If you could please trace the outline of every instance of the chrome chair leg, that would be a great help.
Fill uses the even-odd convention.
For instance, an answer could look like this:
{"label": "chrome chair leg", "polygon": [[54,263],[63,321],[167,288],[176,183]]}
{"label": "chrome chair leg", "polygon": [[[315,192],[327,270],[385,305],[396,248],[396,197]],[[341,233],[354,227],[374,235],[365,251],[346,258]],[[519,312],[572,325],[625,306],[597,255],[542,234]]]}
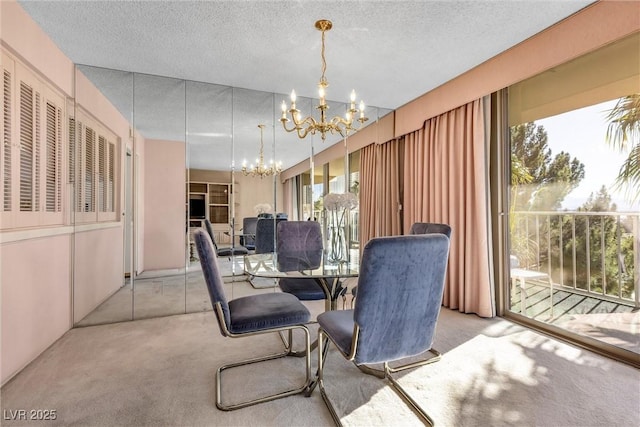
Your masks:
{"label": "chrome chair leg", "polygon": [[[426,365],[440,361],[443,355],[437,350],[433,348],[427,351],[434,356],[427,359],[415,362],[410,363],[396,367],[388,367],[389,373],[396,373],[404,370]],[[376,369],[366,365],[356,365],[362,372],[380,378],[385,378],[385,370]]]}
{"label": "chrome chair leg", "polygon": [[243,361],[237,362],[222,366],[216,370],[216,407],[221,410],[229,411],[281,398],[295,394],[306,392],[311,381],[310,342],[310,334],[308,329],[304,326],[295,326],[288,328],[284,328],[276,332],[281,332],[285,330],[302,329],[305,335],[305,346],[306,356],[305,364],[306,376],[304,384],[300,387],[244,402],[227,405],[222,404],[222,372],[236,367],[284,357],[290,355],[288,350],[280,353],[249,359]]}
{"label": "chrome chair leg", "polygon": [[428,425],[433,427],[435,424],[433,420],[422,408],[404,389],[392,376],[387,362],[385,362],[384,365],[385,378],[388,380],[394,390],[417,415]]}
{"label": "chrome chair leg", "polygon": [[[438,355],[428,360],[405,365],[394,369],[389,367],[386,361],[382,370],[374,369],[364,365],[356,365],[361,371],[366,373],[388,381],[392,388],[425,424],[432,427],[436,425],[433,420],[422,408],[404,389],[391,375],[394,372],[431,363],[437,361],[432,359],[440,360],[441,354],[434,350],[431,352]],[[305,394],[307,397],[313,391],[313,387],[317,384],[323,400],[328,408],[336,426],[342,427],[341,420],[325,390],[323,379],[323,372],[325,360],[328,352],[327,347],[330,340],[327,336],[327,341],[323,343],[324,332],[320,329],[318,337],[318,367],[317,378],[315,382],[311,382],[309,389]]]}
{"label": "chrome chair leg", "polygon": [[[279,335],[287,353],[287,356],[296,357],[305,357],[307,353],[305,351],[301,351],[293,350],[293,339],[292,330],[289,330],[288,339],[284,338],[283,331],[279,331],[278,334]],[[310,351],[312,351],[316,348],[317,344],[317,339],[310,344]],[[313,321],[308,323],[314,323]]]}

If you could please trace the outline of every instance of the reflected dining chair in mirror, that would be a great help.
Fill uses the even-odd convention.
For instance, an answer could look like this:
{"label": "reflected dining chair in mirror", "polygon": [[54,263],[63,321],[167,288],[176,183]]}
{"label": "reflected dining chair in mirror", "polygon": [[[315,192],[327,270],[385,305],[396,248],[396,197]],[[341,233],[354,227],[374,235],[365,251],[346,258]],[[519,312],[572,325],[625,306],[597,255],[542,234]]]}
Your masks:
{"label": "reflected dining chair in mirror", "polygon": [[236,246],[228,247],[220,247],[216,244],[215,235],[211,222],[207,219],[205,219],[204,222],[207,233],[209,236],[215,249],[216,255],[219,257],[227,257],[230,259],[236,255],[248,255],[248,250],[244,247],[234,247]]}
{"label": "reflected dining chair in mirror", "polygon": [[306,351],[305,366],[306,375],[305,380],[300,387],[239,403],[222,404],[222,372],[232,368],[287,356],[291,354],[287,348],[281,353],[253,358],[222,366],[216,370],[216,406],[222,410],[233,410],[303,392],[310,384],[310,334],[305,324],[309,322],[310,312],[295,296],[284,293],[267,293],[248,296],[227,301],[217,258],[213,251],[213,244],[208,234],[201,229],[194,231],[194,238],[204,277],[218,325],[223,336],[235,338],[275,332],[276,333],[287,331],[301,330],[304,334]]}
{"label": "reflected dining chair in mirror", "polygon": [[242,234],[240,238],[240,244],[245,247],[249,251],[255,250],[255,239],[256,229],[258,217],[244,217],[243,220]]}
{"label": "reflected dining chair in mirror", "polygon": [[[276,239],[276,247],[278,270],[284,272],[318,268],[322,262],[323,246],[321,227],[319,223],[311,221],[284,221],[277,224]],[[301,300],[320,300],[329,298],[321,286],[315,279],[292,277],[279,279],[278,285],[283,292],[292,294]]]}
{"label": "reflected dining chair in mirror", "polygon": [[[363,372],[387,379],[392,387],[425,423],[433,425],[432,419],[392,376],[393,369],[388,366],[390,362],[418,355],[431,350],[442,300],[449,249],[449,238],[442,234],[427,234],[372,238],[366,245],[363,251],[358,282],[358,301],[354,309],[324,312],[318,316],[319,329],[318,336],[318,384],[323,399],[337,425],[341,425],[340,418],[325,390],[323,380],[326,351],[323,341],[327,337],[346,359],[354,362]],[[366,366],[372,364],[383,364],[382,371]]]}
{"label": "reflected dining chair in mirror", "polygon": [[274,218],[273,216],[268,218],[260,217],[259,218],[256,225],[255,242],[255,254],[268,253],[273,253],[275,250],[275,228],[277,224],[283,221],[287,221],[287,218]]}

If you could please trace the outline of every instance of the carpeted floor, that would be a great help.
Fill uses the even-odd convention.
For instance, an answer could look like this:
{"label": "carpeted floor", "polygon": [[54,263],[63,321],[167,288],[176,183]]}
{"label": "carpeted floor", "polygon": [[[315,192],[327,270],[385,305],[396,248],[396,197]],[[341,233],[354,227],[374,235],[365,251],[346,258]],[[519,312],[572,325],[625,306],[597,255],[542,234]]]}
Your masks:
{"label": "carpeted floor", "polygon": [[[309,399],[299,395],[231,412],[218,411],[215,407],[215,369],[222,364],[245,357],[279,351],[281,340],[274,334],[236,339],[222,338],[211,311],[73,329],[1,389],[3,425],[128,426],[332,426],[331,418],[317,390]],[[443,309],[439,322],[435,347],[445,354],[440,362],[397,375],[402,383],[440,426],[636,426],[640,419],[640,371],[557,341],[501,319],[484,319]],[[383,381],[363,374],[332,350],[326,368],[327,388],[345,425],[364,426],[416,425],[420,422]],[[229,372],[226,376],[224,401],[228,402],[303,380],[303,359],[285,358]],[[56,410],[56,421],[11,420],[12,416],[21,410]],[[310,308],[314,311],[323,310],[320,304]]]}

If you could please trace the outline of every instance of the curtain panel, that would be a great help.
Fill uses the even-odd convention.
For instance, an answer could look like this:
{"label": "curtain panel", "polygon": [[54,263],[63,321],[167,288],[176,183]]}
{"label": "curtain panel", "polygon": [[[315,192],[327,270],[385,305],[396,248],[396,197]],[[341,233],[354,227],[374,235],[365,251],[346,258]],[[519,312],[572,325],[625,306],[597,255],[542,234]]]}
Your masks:
{"label": "curtain panel", "polygon": [[359,232],[360,240],[360,250],[362,250],[367,242],[373,237],[377,236],[376,218],[377,214],[376,192],[377,181],[376,183],[376,143],[361,148],[360,171],[360,210],[360,228]]}
{"label": "curtain panel", "polygon": [[402,235],[402,204],[401,200],[403,175],[401,171],[404,160],[403,151],[404,142],[400,140],[393,140],[384,144],[372,144],[361,149],[361,159],[360,174],[361,184],[360,199],[361,225],[360,234],[361,250],[372,237]]}
{"label": "curtain panel", "polygon": [[495,317],[491,286],[488,217],[486,174],[487,174],[484,111],[482,100],[476,100],[466,105],[426,121],[423,128],[405,136],[404,163],[404,229],[408,230],[413,222],[439,222],[449,224],[452,228],[450,256],[443,300],[443,306],[467,313],[475,313],[484,317]]}

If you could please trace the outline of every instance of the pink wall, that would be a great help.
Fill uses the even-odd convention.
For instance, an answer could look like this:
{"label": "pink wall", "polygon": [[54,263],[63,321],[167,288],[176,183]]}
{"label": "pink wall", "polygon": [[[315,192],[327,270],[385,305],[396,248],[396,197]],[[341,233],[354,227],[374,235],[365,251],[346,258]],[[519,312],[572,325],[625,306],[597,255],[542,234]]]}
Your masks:
{"label": "pink wall", "polygon": [[600,1],[586,8],[476,67],[396,110],[396,136],[401,136],[420,128],[425,120],[453,109],[573,59],[640,30],[640,1]]}
{"label": "pink wall", "polygon": [[[41,230],[36,228],[16,232],[8,231],[2,233],[0,280],[2,284],[2,356],[0,377],[3,384],[65,333],[74,323],[71,305],[72,279],[71,270],[75,269],[76,296],[75,317],[83,316],[122,284],[123,243],[121,222],[96,226],[82,226],[83,231],[74,236],[68,226],[53,227]],[[22,9],[14,0],[1,0],[0,5],[0,23],[2,46],[40,73],[46,79],[70,98],[74,95],[74,65]],[[78,97],[88,111],[104,123],[108,123],[121,139],[123,154],[128,140],[129,126],[96,88],[80,75],[78,79],[79,90]],[[72,260],[72,241],[76,243],[76,258]]]}
{"label": "pink wall", "polygon": [[27,240],[2,244],[1,251],[2,266],[0,271],[1,291],[2,348],[1,373],[2,383],[5,382],[64,334],[71,326],[71,305],[70,272],[71,236],[67,234],[48,238]]}
{"label": "pink wall", "polygon": [[83,227],[78,227],[74,235],[75,242],[73,267],[74,271],[74,295],[73,299],[74,307],[74,323],[78,322],[88,314],[123,285],[124,281],[123,268],[123,229],[118,225],[114,227],[83,231]]}
{"label": "pink wall", "polygon": [[73,96],[73,73],[74,65],[72,61],[68,59],[43,31],[38,27],[29,15],[25,12],[15,0],[1,0],[0,5],[0,35],[5,45],[9,48],[26,62],[32,64],[37,70],[46,70],[45,74],[48,79],[68,96]]}
{"label": "pink wall", "polygon": [[146,139],[145,144],[144,194],[145,213],[144,218],[144,265],[146,270],[157,270],[181,268],[185,268],[186,232],[186,194],[185,143],[180,141],[167,141]]}

